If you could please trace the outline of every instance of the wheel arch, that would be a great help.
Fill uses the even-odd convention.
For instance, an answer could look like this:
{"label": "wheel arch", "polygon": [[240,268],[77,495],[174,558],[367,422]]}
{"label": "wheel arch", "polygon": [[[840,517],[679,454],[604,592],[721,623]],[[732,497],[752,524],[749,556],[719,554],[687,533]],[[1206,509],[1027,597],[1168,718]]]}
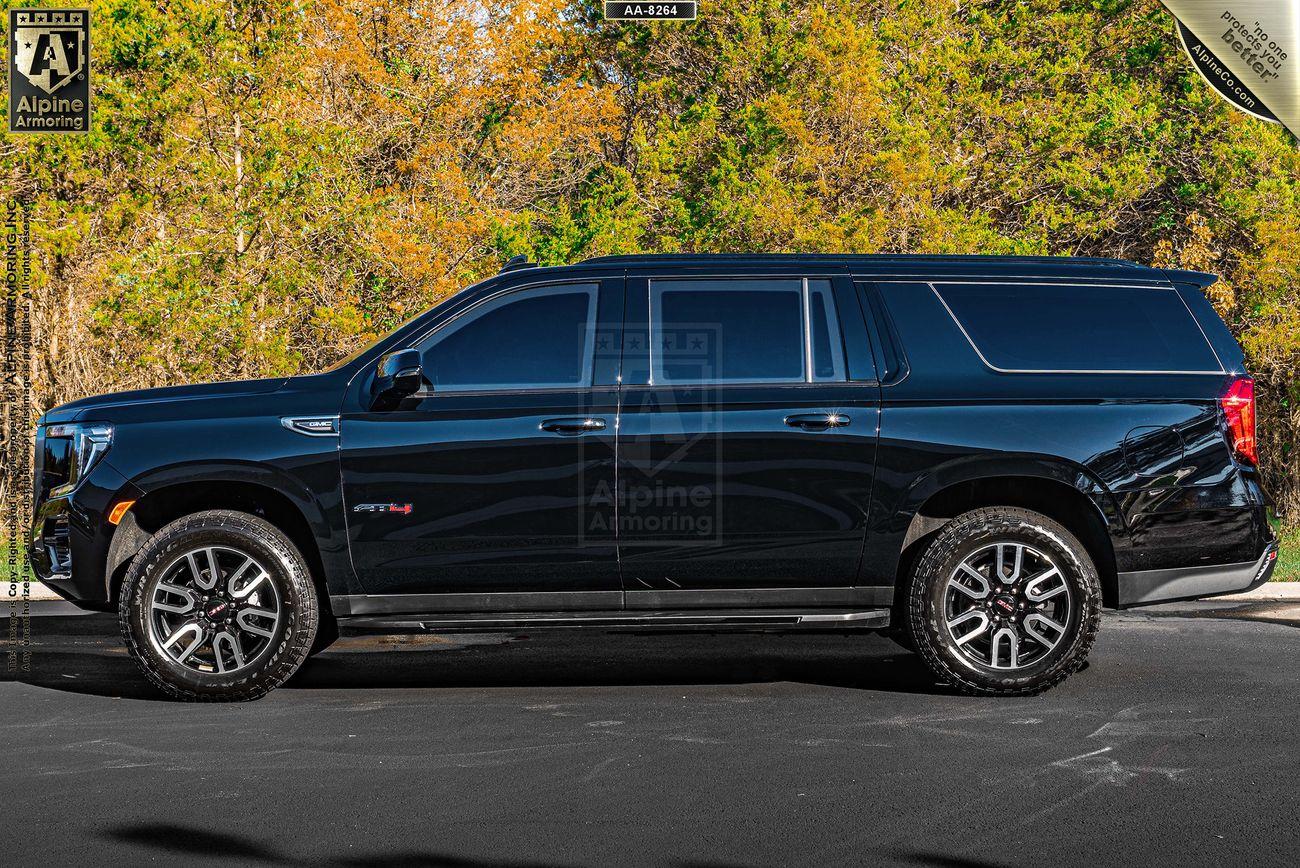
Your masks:
{"label": "wheel arch", "polygon": [[228,509],[257,515],[281,530],[300,551],[311,572],[323,612],[329,613],[329,595],[325,565],[319,540],[329,538],[330,532],[323,510],[306,489],[290,477],[276,469],[248,463],[216,463],[162,471],[131,482],[143,492],[124,516],[110,540],[106,566],[109,600],[117,600],[126,570],[147,539],[168,523],[185,515],[209,509]]}
{"label": "wheel arch", "polygon": [[1078,538],[1094,562],[1101,581],[1104,605],[1114,607],[1117,602],[1117,574],[1113,539],[1120,514],[1107,490],[1081,468],[1062,463],[1037,460],[1020,464],[1004,462],[979,467],[947,468],[947,472],[933,474],[913,489],[911,516],[901,547],[895,581],[895,603],[904,599],[911,568],[929,540],[956,516],[978,507],[1007,506],[1032,510],[1058,522]]}

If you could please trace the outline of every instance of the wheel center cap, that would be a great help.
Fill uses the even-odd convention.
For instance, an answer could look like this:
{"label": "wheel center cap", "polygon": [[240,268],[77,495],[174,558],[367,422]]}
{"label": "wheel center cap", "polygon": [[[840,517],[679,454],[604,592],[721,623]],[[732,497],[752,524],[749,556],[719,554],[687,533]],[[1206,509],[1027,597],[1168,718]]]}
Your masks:
{"label": "wheel center cap", "polygon": [[1014,613],[1016,609],[1016,603],[1014,597],[1004,594],[998,596],[993,599],[993,607],[1001,613],[1005,615],[1009,615]]}
{"label": "wheel center cap", "polygon": [[205,614],[210,619],[215,619],[221,616],[229,607],[229,603],[221,600],[210,602],[205,608]]}

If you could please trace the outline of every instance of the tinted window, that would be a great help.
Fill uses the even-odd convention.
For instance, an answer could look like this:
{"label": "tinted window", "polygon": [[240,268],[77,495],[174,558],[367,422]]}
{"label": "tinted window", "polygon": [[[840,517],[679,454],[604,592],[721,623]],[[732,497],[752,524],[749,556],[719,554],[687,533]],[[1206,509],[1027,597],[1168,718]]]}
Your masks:
{"label": "tinted window", "polygon": [[1184,303],[1172,288],[975,284],[939,284],[935,287],[982,356],[993,367],[1008,370],[1047,371],[1162,371],[1219,372],[1220,364]]}
{"label": "tinted window", "polygon": [[808,280],[809,296],[810,332],[813,380],[844,380],[844,356],[841,334],[836,317],[830,282],[825,280]]}
{"label": "tinted window", "polygon": [[788,382],[805,380],[803,305],[803,281],[796,279],[768,280],[712,280],[654,281],[651,285],[651,355],[654,380],[661,383],[718,382]]}
{"label": "tinted window", "polygon": [[526,290],[491,301],[457,319],[436,332],[421,346],[425,376],[433,382],[435,391],[459,391],[489,389],[585,387],[591,384],[591,343],[594,336],[596,285],[563,285]]}

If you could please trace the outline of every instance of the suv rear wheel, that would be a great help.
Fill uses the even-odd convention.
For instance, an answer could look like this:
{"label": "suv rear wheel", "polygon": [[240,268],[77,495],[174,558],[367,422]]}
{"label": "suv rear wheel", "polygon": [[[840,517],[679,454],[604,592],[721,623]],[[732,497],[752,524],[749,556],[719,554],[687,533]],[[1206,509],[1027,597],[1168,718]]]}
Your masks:
{"label": "suv rear wheel", "polygon": [[1053,687],[1083,665],[1100,623],[1101,591],[1095,567],[1082,544],[1060,524],[1040,514],[1012,507],[989,507],[963,513],[943,528],[916,562],[906,597],[907,628],[912,644],[935,675],[965,693],[985,695],[1031,695]]}
{"label": "suv rear wheel", "polygon": [[299,551],[280,530],[254,515],[225,510],[212,510],[186,516],[163,527],[144,544],[127,573],[119,607],[119,619],[129,650],[151,682],[173,698],[194,701],[238,701],[259,698],[288,679],[300,667],[314,645],[319,617],[318,601],[308,569]]}

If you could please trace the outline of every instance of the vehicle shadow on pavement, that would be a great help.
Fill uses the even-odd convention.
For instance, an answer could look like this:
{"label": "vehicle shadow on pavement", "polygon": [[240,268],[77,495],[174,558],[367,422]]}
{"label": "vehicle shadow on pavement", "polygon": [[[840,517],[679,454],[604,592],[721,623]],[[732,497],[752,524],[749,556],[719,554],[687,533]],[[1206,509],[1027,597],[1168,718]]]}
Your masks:
{"label": "vehicle shadow on pavement", "polygon": [[[908,693],[948,694],[950,689],[936,683],[917,657],[878,635],[820,635],[613,634],[558,631],[527,636],[346,636],[333,647],[309,661],[281,690],[430,689],[602,686],[722,685],[792,682],[840,688]],[[164,698],[143,677],[124,649],[111,616],[36,619],[33,626],[32,664],[29,672],[0,673],[0,679],[66,692],[133,699],[160,700]]]}
{"label": "vehicle shadow on pavement", "polygon": [[[214,853],[243,864],[334,866],[341,868],[369,868],[373,866],[439,866],[443,868],[490,868],[509,865],[513,868],[558,868],[562,863],[510,860],[491,860],[409,850],[378,851],[370,853],[322,858],[315,856],[296,856],[250,837],[227,831],[215,832],[208,828],[172,823],[142,823],[107,829],[99,834],[112,842],[137,846],[179,858],[210,858]],[[935,853],[903,852],[884,853],[882,861],[897,864],[915,864],[953,868],[985,868],[999,863]],[[685,868],[734,868],[744,863],[725,863],[691,860],[680,864]]]}
{"label": "vehicle shadow on pavement", "polygon": [[469,688],[701,685],[793,682],[843,688],[912,693],[948,692],[938,686],[917,657],[881,637],[864,635],[730,635],[675,633],[647,634],[555,633],[502,637],[495,643],[456,648],[435,652],[429,650],[364,653],[349,649],[331,650],[310,661],[286,687],[305,689],[346,689],[422,687]]}
{"label": "vehicle shadow on pavement", "polygon": [[113,842],[135,845],[175,857],[207,859],[216,854],[240,864],[258,864],[328,866],[367,868],[374,866],[442,866],[446,868],[489,868],[508,865],[514,868],[549,868],[552,863],[482,860],[429,852],[402,851],[383,851],[322,859],[316,856],[298,856],[233,832],[216,832],[202,827],[171,823],[140,823],[105,830],[101,835]]}

